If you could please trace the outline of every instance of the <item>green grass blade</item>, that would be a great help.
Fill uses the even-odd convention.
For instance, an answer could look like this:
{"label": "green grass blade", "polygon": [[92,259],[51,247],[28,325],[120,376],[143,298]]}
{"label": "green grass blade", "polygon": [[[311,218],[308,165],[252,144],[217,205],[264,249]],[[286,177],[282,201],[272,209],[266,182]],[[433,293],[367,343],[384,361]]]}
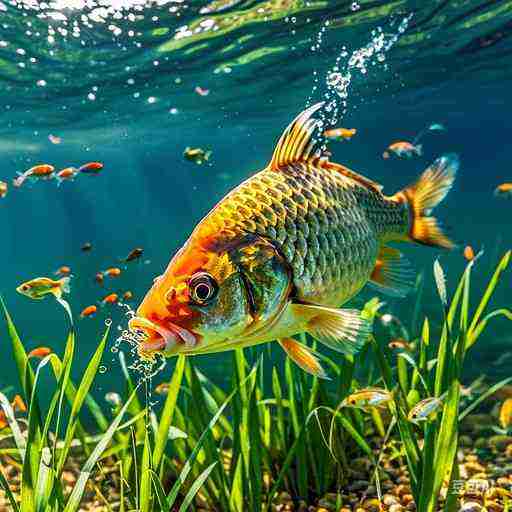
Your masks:
{"label": "green grass blade", "polygon": [[219,462],[215,461],[202,472],[192,485],[186,495],[179,509],[179,512],[187,512],[193,501],[196,495],[212,471]]}
{"label": "green grass blade", "polygon": [[73,439],[79,414],[88,393],[96,375],[102,359],[109,333],[108,327],[94,354],[90,360],[77,390],[76,395],[72,404],[69,420],[64,440],[64,446],[61,452],[57,469],[57,474],[59,479],[69,452],[70,446]]}
{"label": "green grass blade", "polygon": [[140,500],[138,509],[142,512],[150,512],[151,508],[152,497],[151,488],[152,490],[151,481],[151,473],[152,469],[151,464],[151,448],[149,434],[147,430],[144,440],[142,459],[140,472],[141,476],[139,498]]}
{"label": "green grass blade", "polygon": [[125,413],[136,395],[137,387],[131,395],[109,427],[107,431],[103,434],[100,440],[82,468],[77,481],[70,496],[63,512],[76,512],[80,505],[87,482],[94,467],[110,442],[122,420]]}
{"label": "green grass blade", "polygon": [[185,356],[179,356],[170,382],[169,391],[161,414],[160,421],[155,441],[155,446],[153,454],[153,461],[154,467],[158,472],[168,439],[169,430],[173,419],[177,400],[181,386],[185,365]]}

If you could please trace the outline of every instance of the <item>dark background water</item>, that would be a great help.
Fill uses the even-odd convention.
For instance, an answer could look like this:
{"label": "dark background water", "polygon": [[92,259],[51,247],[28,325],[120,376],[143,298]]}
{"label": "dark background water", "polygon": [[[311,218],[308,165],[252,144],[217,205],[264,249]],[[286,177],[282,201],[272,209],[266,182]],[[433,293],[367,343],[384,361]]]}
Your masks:
{"label": "dark background water", "polygon": [[[312,89],[314,68],[322,76],[333,65],[343,43],[353,50],[368,42],[371,30],[409,12],[415,13],[408,31],[386,55],[387,71],[383,65],[372,66],[366,76],[356,75],[350,89],[347,114],[339,124],[359,130],[350,143],[332,144],[333,158],[383,184],[390,194],[412,181],[436,157],[445,152],[458,152],[462,164],[455,188],[437,212],[460,245],[486,249],[475,270],[475,298],[502,254],[512,246],[512,202],[492,196],[497,184],[512,180],[510,136],[512,125],[512,104],[510,97],[512,2],[400,2],[360,2],[361,9],[353,13],[348,2],[309,3],[283,2],[242,2],[229,10],[210,15],[199,13],[205,4],[161,2],[141,9],[111,10],[105,23],[81,21],[85,10],[45,9],[39,13],[64,12],[68,21],[37,17],[38,11],[7,3],[0,12],[0,43],[1,157],[0,179],[9,182],[17,172],[44,161],[61,168],[97,159],[106,166],[100,176],[81,176],[72,183],[41,182],[11,190],[0,203],[1,269],[0,290],[28,348],[46,345],[61,353],[67,328],[64,310],[53,300],[34,302],[14,292],[19,283],[39,275],[49,275],[61,265],[70,265],[75,275],[69,300],[76,315],[111,292],[134,291],[134,307],[200,218],[232,187],[267,164],[283,127],[304,107]],[[485,372],[495,379],[510,372],[508,364],[497,366],[495,360],[512,349],[512,323],[496,319],[476,346],[468,367],[468,376]],[[107,317],[113,316],[115,326],[124,319],[119,308],[103,307],[96,317],[77,321],[79,365],[84,366],[97,345]],[[410,140],[431,122],[443,122],[448,131],[425,135],[425,156],[411,160],[382,160],[382,152],[393,140]],[[439,251],[422,247],[403,247],[404,252],[426,276],[424,312],[439,322],[439,305],[434,290],[431,266]],[[115,265],[136,245],[145,248],[144,261],[128,264],[121,277],[101,287],[93,280],[95,273]],[[198,358],[210,376],[220,382],[231,364],[229,353]],[[460,249],[440,256],[452,291],[465,263]],[[109,354],[104,362],[109,371],[99,377],[99,391],[117,390],[118,363]],[[15,371],[6,331],[0,331],[5,358],[0,388],[13,383]],[[209,164],[198,167],[181,156],[186,145],[213,149]],[[510,269],[497,291],[493,305],[510,308],[512,277]],[[390,309],[409,324],[415,297],[388,302]],[[322,24],[330,20],[320,51],[310,49]],[[71,29],[76,19],[81,36],[62,36],[57,28]],[[173,36],[180,27],[186,26],[195,34],[188,37]],[[211,18],[219,29],[194,29]],[[193,90],[198,85],[211,91],[207,97],[199,97]],[[90,254],[79,251],[84,241],[94,244]],[[49,133],[62,137],[60,146],[49,143]],[[123,33],[113,36],[109,23],[122,27]],[[49,27],[56,31],[54,44],[47,41]],[[123,20],[115,20],[115,12],[122,12]]]}

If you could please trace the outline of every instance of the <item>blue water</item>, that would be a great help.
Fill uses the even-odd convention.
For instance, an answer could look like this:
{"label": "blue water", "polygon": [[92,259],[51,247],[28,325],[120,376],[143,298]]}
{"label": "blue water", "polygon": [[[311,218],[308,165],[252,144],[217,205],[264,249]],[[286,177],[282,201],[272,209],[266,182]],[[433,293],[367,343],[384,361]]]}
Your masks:
{"label": "blue water", "polygon": [[[512,244],[512,202],[492,196],[497,184],[512,180],[510,138],[512,126],[510,29],[512,22],[510,2],[403,2],[398,10],[388,2],[359,2],[361,8],[352,12],[349,2],[306,3],[298,1],[244,2],[215,14],[200,14],[206,3],[163,2],[107,13],[107,23],[83,22],[81,16],[91,8],[69,10],[64,0],[39,12],[63,13],[67,20],[42,18],[26,3],[0,5],[0,42],[1,156],[0,180],[10,183],[15,174],[37,163],[52,163],[57,169],[90,161],[102,161],[106,168],[97,176],[84,175],[57,188],[55,180],[25,185],[0,199],[1,269],[0,291],[28,348],[45,345],[61,353],[68,328],[64,310],[53,300],[31,301],[14,290],[23,281],[42,275],[50,275],[61,265],[70,265],[74,276],[69,301],[77,319],[79,361],[77,375],[97,346],[107,317],[113,317],[114,327],[123,322],[123,311],[116,307],[101,307],[97,317],[79,320],[79,311],[110,293],[132,290],[134,308],[203,215],[229,190],[269,162],[277,138],[291,119],[305,107],[319,72],[314,101],[324,98],[326,70],[333,66],[343,44],[352,50],[367,44],[378,25],[391,32],[390,21],[414,12],[409,28],[383,62],[370,66],[366,75],[356,74],[350,87],[347,112],[339,124],[359,131],[350,142],[331,144],[332,158],[383,184],[390,194],[414,180],[433,159],[445,152],[458,152],[462,165],[454,188],[437,213],[461,247],[450,253],[423,247],[403,246],[403,250],[426,279],[423,310],[436,326],[441,317],[432,277],[432,263],[437,255],[447,273],[449,290],[453,290],[465,263],[461,249],[467,244],[486,251],[475,270],[475,294],[482,286],[500,257]],[[488,374],[495,378],[510,371],[493,363],[512,348],[511,323],[497,319],[476,347],[468,365],[468,375]],[[382,159],[382,151],[394,140],[410,140],[432,121],[445,124],[447,131],[424,136],[425,155],[411,160]],[[227,353],[197,358],[209,376],[221,382],[232,359]],[[12,384],[16,375],[5,329],[0,334],[6,362],[0,377],[0,388]],[[119,366],[113,354],[104,359],[108,372],[99,377],[99,391],[115,390]],[[185,146],[202,147],[214,151],[210,161],[201,167],[182,158]],[[415,297],[385,301],[391,310],[409,324]],[[512,278],[509,271],[492,301],[498,307],[510,306]],[[101,287],[94,281],[95,273],[119,265],[124,272]],[[119,260],[137,245],[145,249],[142,260],[125,265]],[[185,30],[212,18],[218,27],[179,37]],[[329,22],[319,49],[310,50],[325,22]],[[81,29],[79,37],[61,34],[58,29],[72,30],[74,20]],[[211,91],[203,98],[193,91],[198,85]],[[79,250],[85,241],[94,244],[89,254]],[[48,141],[49,133],[61,137],[59,146]],[[54,42],[48,42],[48,26],[55,30]],[[109,24],[123,29],[117,36]]]}

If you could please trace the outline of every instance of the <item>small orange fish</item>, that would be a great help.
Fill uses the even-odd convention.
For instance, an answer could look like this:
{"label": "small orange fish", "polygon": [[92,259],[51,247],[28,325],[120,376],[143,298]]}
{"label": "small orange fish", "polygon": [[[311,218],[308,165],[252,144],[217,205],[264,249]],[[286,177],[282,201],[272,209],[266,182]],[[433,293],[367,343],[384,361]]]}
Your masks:
{"label": "small orange fish", "polygon": [[49,134],[48,138],[51,143],[57,145],[61,143],[62,141],[61,137],[51,134]]}
{"label": "small orange fish", "polygon": [[33,349],[27,356],[29,358],[40,358],[42,359],[51,353],[52,351],[49,347],[45,347],[44,346]]}
{"label": "small orange fish", "polygon": [[8,185],[6,182],[0,181],[0,198],[4,198],[7,194],[8,190]]}
{"label": "small orange fish", "polygon": [[76,175],[77,175],[78,171],[76,168],[72,167],[67,167],[58,172],[56,176],[59,184],[67,180],[73,180]]}
{"label": "small orange fish", "polygon": [[324,131],[323,135],[327,138],[333,140],[340,141],[345,140],[349,140],[357,133],[357,129],[337,128]]}
{"label": "small orange fish", "polygon": [[105,276],[114,277],[118,277],[121,273],[122,272],[120,268],[114,267],[115,268],[110,268],[104,271],[103,274]]}
{"label": "small orange fish", "polygon": [[23,400],[23,399],[18,393],[14,398],[12,404],[13,411],[27,412],[27,407]]}
{"label": "small orange fish", "polygon": [[80,315],[82,318],[89,317],[93,315],[97,312],[97,306],[95,305],[90,305],[83,310]]}
{"label": "small orange fish", "polygon": [[401,338],[397,338],[397,339],[392,340],[388,345],[389,348],[393,350],[403,350],[410,351],[410,344],[405,339]]}
{"label": "small orange fish", "polygon": [[29,169],[23,173],[18,173],[18,177],[13,180],[13,185],[16,187],[20,187],[24,182],[27,178],[38,178],[47,179],[52,178],[54,171],[54,166],[47,164],[39,164]]}
{"label": "small orange fish", "polygon": [[390,158],[390,153],[394,153],[397,157],[402,158],[402,157],[411,158],[415,155],[422,156],[423,149],[421,144],[415,145],[408,142],[403,141],[399,141],[391,144],[383,153],[383,158],[386,159]]}
{"label": "small orange fish", "polygon": [[501,197],[512,198],[512,183],[503,183],[499,185],[498,185],[494,192],[494,196]]}
{"label": "small orange fish", "polygon": [[126,291],[123,295],[123,299],[126,300],[131,300],[133,297],[133,293],[130,291]]}
{"label": "small orange fish", "polygon": [[56,275],[60,275],[65,276],[70,274],[71,272],[71,268],[67,266],[63,266],[53,273]]}
{"label": "small orange fish", "polygon": [[88,174],[96,174],[100,172],[103,168],[104,166],[102,163],[98,162],[89,162],[79,167],[78,172],[80,172]]}
{"label": "small orange fish", "polygon": [[155,387],[155,393],[157,393],[159,395],[167,395],[169,391],[170,387],[169,383],[165,382],[163,382],[161,383]]}
{"label": "small orange fish", "polygon": [[464,257],[468,262],[473,260],[475,257],[474,251],[472,247],[468,245],[469,246],[466,246],[463,253]]}
{"label": "small orange fish", "polygon": [[104,277],[103,273],[100,272],[95,275],[95,281],[100,284],[102,285],[104,281]]}
{"label": "small orange fish", "polygon": [[102,301],[103,304],[114,304],[118,302],[118,296],[116,293],[112,293],[104,298]]}

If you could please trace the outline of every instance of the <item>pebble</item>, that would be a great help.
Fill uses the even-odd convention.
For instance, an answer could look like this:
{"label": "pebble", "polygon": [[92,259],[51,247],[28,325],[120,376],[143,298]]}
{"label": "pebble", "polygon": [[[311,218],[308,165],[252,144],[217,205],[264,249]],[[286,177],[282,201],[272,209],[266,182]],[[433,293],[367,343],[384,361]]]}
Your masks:
{"label": "pebble", "polygon": [[469,502],[465,502],[459,510],[459,512],[481,512],[482,508],[482,507],[478,502],[472,501],[467,501]]}
{"label": "pebble", "polygon": [[369,482],[366,480],[357,480],[351,484],[347,487],[349,491],[356,491],[365,490],[369,487]]}
{"label": "pebble", "polygon": [[404,505],[407,505],[414,500],[413,496],[410,494],[404,494],[401,498],[401,500]]}
{"label": "pebble", "polygon": [[390,506],[398,503],[398,501],[396,497],[390,494],[385,494],[383,497],[383,504],[389,507]]}
{"label": "pebble", "polygon": [[390,506],[389,511],[390,512],[402,512],[403,510],[403,506],[399,504],[394,504]]}

